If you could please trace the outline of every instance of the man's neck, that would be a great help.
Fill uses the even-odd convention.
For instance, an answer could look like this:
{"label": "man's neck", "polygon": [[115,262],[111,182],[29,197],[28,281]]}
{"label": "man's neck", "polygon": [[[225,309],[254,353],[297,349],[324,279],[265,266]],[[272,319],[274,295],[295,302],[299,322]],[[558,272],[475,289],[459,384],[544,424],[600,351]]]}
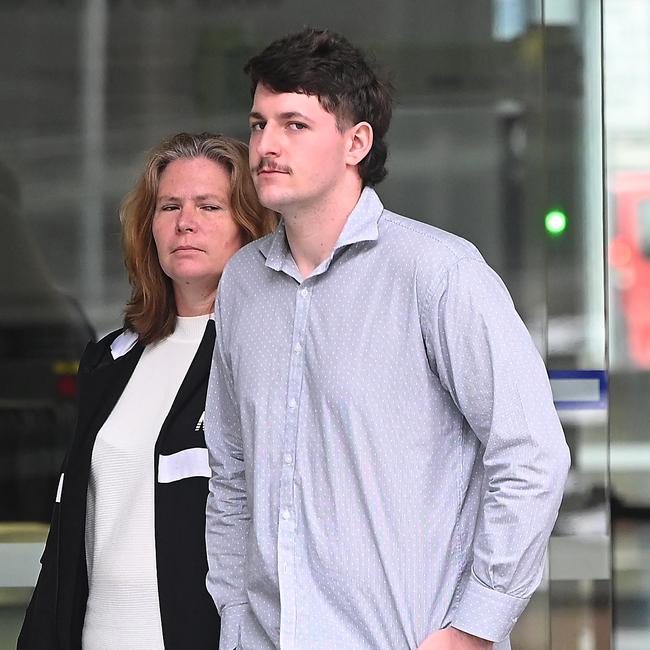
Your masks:
{"label": "man's neck", "polygon": [[335,197],[333,201],[325,201],[308,209],[302,209],[295,212],[283,213],[283,218],[288,242],[295,262],[303,278],[307,278],[322,262],[330,256],[350,214],[359,200],[362,189],[360,185],[356,191],[345,193],[341,196]]}

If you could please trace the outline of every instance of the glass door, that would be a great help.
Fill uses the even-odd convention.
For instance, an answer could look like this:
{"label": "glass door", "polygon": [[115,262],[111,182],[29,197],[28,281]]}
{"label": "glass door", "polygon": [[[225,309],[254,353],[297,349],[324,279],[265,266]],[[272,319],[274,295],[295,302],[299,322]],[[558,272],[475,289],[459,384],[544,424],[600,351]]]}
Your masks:
{"label": "glass door", "polygon": [[[645,632],[650,578],[642,571],[650,529],[640,515],[648,510],[644,384],[646,373],[643,276],[648,225],[646,144],[650,95],[647,73],[647,0],[586,0],[350,0],[341,4],[316,0],[256,0],[212,3],[199,0],[150,0],[145,3],[104,0],[25,0],[0,6],[0,84],[4,84],[0,109],[0,200],[5,228],[0,250],[0,647],[13,646],[36,575],[61,461],[74,422],[75,372],[85,341],[119,326],[128,288],[120,256],[117,206],[141,167],[145,151],[174,131],[216,130],[247,139],[248,86],[241,69],[248,57],[274,38],[308,24],[336,29],[373,55],[396,86],[397,104],[389,137],[389,177],[377,189],[387,207],[471,239],[504,280],[550,371],[555,398],[572,452],[573,464],[560,516],[551,542],[545,579],[513,632],[513,650],[606,650],[610,648],[610,544],[608,462],[608,417],[612,425],[612,499],[615,515],[615,591],[619,604],[616,633],[621,643]],[[603,190],[602,41],[603,19],[605,38],[606,95],[608,139],[607,201]],[[609,286],[611,375],[606,374],[605,286]],[[605,229],[604,208],[612,203],[611,220]],[[609,266],[604,265],[606,231]]]}
{"label": "glass door", "polygon": [[650,129],[650,78],[647,65],[650,55],[650,3],[646,0],[605,0],[603,8],[604,50],[605,127],[607,153],[605,175],[608,205],[607,247],[609,267],[608,279],[610,384],[611,484],[613,551],[614,649],[619,650],[639,650],[650,646],[650,437],[648,396],[650,389]]}

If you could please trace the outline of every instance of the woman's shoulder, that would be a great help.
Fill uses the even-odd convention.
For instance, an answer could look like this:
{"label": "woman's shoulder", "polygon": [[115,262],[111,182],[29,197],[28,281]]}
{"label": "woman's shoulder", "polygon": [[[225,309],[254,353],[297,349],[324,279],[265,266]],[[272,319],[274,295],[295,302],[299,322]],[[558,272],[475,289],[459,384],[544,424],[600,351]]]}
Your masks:
{"label": "woman's shoulder", "polygon": [[138,342],[138,335],[132,331],[124,328],[120,328],[108,333],[98,340],[89,342],[82,356],[80,364],[80,370],[91,370],[104,361],[108,361],[117,359],[131,351]]}
{"label": "woman's shoulder", "polygon": [[138,341],[138,334],[128,329],[121,329],[110,333],[105,338],[105,345],[110,346],[111,354],[114,360],[126,354],[135,346]]}

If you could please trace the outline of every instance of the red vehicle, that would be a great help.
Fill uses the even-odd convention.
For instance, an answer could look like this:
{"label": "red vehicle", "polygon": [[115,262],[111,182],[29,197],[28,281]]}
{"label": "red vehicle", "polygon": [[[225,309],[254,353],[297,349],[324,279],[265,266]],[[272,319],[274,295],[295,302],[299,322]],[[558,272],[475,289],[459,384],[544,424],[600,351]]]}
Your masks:
{"label": "red vehicle", "polygon": [[616,280],[627,338],[627,351],[632,362],[639,367],[650,368],[650,172],[636,171],[621,173],[615,177],[612,189],[614,202],[614,235],[610,244],[609,255],[610,265],[616,272]]}

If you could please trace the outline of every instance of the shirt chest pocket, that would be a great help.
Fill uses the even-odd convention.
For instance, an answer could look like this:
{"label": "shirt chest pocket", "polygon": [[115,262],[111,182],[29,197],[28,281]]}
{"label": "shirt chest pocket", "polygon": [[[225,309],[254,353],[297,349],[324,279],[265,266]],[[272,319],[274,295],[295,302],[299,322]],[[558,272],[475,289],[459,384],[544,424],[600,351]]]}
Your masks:
{"label": "shirt chest pocket", "polygon": [[160,455],[158,463],[158,483],[169,483],[187,478],[196,477],[204,477],[209,478],[211,474],[208,457],[208,449],[200,447],[183,450],[169,455]]}

